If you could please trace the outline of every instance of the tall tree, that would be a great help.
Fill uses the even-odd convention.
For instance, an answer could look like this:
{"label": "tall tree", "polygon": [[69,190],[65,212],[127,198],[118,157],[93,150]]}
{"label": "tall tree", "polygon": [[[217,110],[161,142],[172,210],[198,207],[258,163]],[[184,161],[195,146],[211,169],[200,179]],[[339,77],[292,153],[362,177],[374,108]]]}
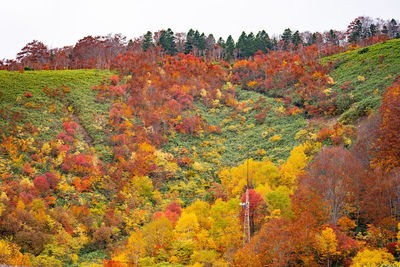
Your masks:
{"label": "tall tree", "polygon": [[228,61],[232,59],[234,50],[235,50],[235,43],[231,35],[229,35],[226,42],[226,58]]}
{"label": "tall tree", "polygon": [[362,31],[363,27],[362,20],[363,17],[358,17],[350,23],[347,29],[346,33],[348,37],[349,42],[355,43],[360,41],[362,38]]}
{"label": "tall tree", "polygon": [[17,60],[24,64],[29,66],[33,66],[34,63],[45,64],[50,58],[50,54],[46,45],[45,46],[42,42],[35,40],[33,40],[33,41],[27,44],[17,55]]}
{"label": "tall tree", "polygon": [[248,50],[247,43],[247,36],[245,32],[243,31],[239,38],[237,42],[236,47],[238,50],[238,57],[241,58],[245,57],[246,56],[247,48]]}
{"label": "tall tree", "polygon": [[253,33],[252,32],[248,34],[247,39],[247,47],[245,51],[245,56],[248,57],[254,56],[254,55],[257,50],[256,51],[256,46],[255,37]]}
{"label": "tall tree", "polygon": [[325,38],[327,43],[328,41],[328,44],[337,46],[338,44],[339,46],[339,40],[337,35],[335,31],[331,29],[329,32],[325,33]]}
{"label": "tall tree", "polygon": [[358,197],[358,190],[361,190],[360,183],[363,179],[363,169],[361,164],[349,151],[342,147],[324,148],[311,165],[308,172],[301,178],[300,182],[308,187],[311,192],[313,192],[322,198],[326,204],[327,218],[331,224],[336,225],[338,220],[343,214],[345,207],[349,208],[353,203],[354,199]]}
{"label": "tall tree", "polygon": [[218,44],[223,48],[225,48],[225,42],[223,38],[221,37],[220,36],[217,42],[217,44]]}
{"label": "tall tree", "polygon": [[215,39],[213,35],[214,34],[209,34],[206,39],[206,48],[207,50],[212,49],[215,44]]}
{"label": "tall tree", "polygon": [[317,38],[316,33],[312,33],[307,43],[308,45],[312,45],[316,43]]}
{"label": "tall tree", "polygon": [[154,47],[153,39],[153,35],[152,32],[148,31],[144,36],[144,38],[143,42],[142,47],[144,51],[147,51],[149,48]]}
{"label": "tall tree", "polygon": [[291,40],[291,41],[294,45],[296,49],[297,49],[300,44],[302,44],[303,41],[302,41],[299,31],[297,31],[292,35]]}
{"label": "tall tree", "polygon": [[185,46],[185,54],[189,54],[192,50],[194,45],[194,33],[195,33],[193,29],[190,29],[187,34],[187,36]]}
{"label": "tall tree", "polygon": [[374,151],[376,156],[373,160],[374,164],[388,171],[392,170],[393,168],[400,167],[400,112],[399,108],[400,104],[400,78],[394,84],[386,89],[379,111],[382,118],[382,121],[379,129]]}
{"label": "tall tree", "polygon": [[398,22],[394,19],[392,19],[387,23],[388,27],[388,32],[389,38],[399,38],[399,34],[400,34]]}
{"label": "tall tree", "polygon": [[285,51],[287,49],[289,44],[291,43],[292,37],[292,30],[291,32],[290,28],[286,28],[288,29],[285,29],[281,37],[281,38],[284,42],[284,47]]}
{"label": "tall tree", "polygon": [[268,33],[267,33],[263,30],[258,32],[255,38],[255,50],[257,51],[261,51],[264,53],[265,53],[270,49],[272,49],[272,43],[269,37]]}
{"label": "tall tree", "polygon": [[171,55],[175,55],[177,51],[176,47],[175,38],[173,31],[169,28],[165,31],[164,29],[161,34],[158,42],[157,45],[161,46],[167,54]]}

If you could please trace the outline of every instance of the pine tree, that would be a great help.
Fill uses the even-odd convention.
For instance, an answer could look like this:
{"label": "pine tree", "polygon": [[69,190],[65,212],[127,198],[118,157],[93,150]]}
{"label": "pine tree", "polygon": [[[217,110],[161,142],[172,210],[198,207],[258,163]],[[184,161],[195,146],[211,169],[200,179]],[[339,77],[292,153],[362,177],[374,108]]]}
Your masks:
{"label": "pine tree", "polygon": [[288,46],[291,42],[292,37],[292,33],[290,29],[291,28],[286,28],[288,29],[285,29],[283,33],[281,38],[284,42],[284,49],[286,50]]}
{"label": "pine tree", "polygon": [[274,37],[272,41],[271,47],[272,45],[271,50],[276,51],[278,48],[278,42],[276,38]]}
{"label": "pine tree", "polygon": [[350,42],[354,42],[355,43],[361,40],[362,36],[362,22],[359,20],[357,20],[352,29],[350,37]]}
{"label": "pine tree", "polygon": [[215,44],[215,39],[213,35],[214,34],[209,34],[207,38],[206,39],[206,49],[212,49]]}
{"label": "pine tree", "polygon": [[158,42],[157,45],[160,45],[164,50],[167,54],[171,55],[175,55],[177,51],[176,47],[175,38],[173,31],[169,28],[165,31],[162,31]]}
{"label": "pine tree", "polygon": [[231,35],[229,35],[226,42],[226,58],[228,61],[233,57],[233,53],[235,48],[235,43]]}
{"label": "pine tree", "polygon": [[220,37],[217,42],[222,48],[225,48],[226,47],[224,39],[221,37]]}
{"label": "pine tree", "polygon": [[377,26],[375,24],[371,24],[369,28],[369,35],[371,36],[375,36],[377,32]]}
{"label": "pine tree", "polygon": [[236,43],[236,47],[238,50],[238,57],[241,58],[245,57],[245,55],[247,47],[247,36],[245,32],[243,31],[238,40],[237,45]]}
{"label": "pine tree", "polygon": [[337,45],[339,45],[339,40],[335,32],[331,29],[329,32],[329,38],[333,45],[339,46]]}
{"label": "pine tree", "polygon": [[154,47],[152,32],[148,31],[144,36],[144,41],[143,39],[142,47],[144,51],[147,51],[149,48]]}
{"label": "pine tree", "polygon": [[257,51],[256,48],[256,43],[254,34],[252,32],[247,36],[247,40],[245,52],[245,57],[250,57],[254,56],[255,52]]}
{"label": "pine tree", "polygon": [[397,21],[395,19],[391,19],[389,23],[388,24],[388,28],[389,38],[396,38],[399,33],[399,27]]}
{"label": "pine tree", "polygon": [[207,44],[206,38],[204,33],[203,32],[200,36],[198,44],[198,48],[201,52],[202,55],[204,55],[204,52],[206,48],[206,42]]}
{"label": "pine tree", "polygon": [[192,51],[194,43],[193,44],[194,40],[194,30],[192,29],[191,28],[187,34],[185,46],[185,51],[184,49],[185,54],[189,54]]}
{"label": "pine tree", "polygon": [[308,45],[312,45],[316,43],[316,39],[317,39],[316,33],[314,33],[310,36],[312,37],[308,40]]}
{"label": "pine tree", "polygon": [[299,31],[296,31],[292,36],[291,41],[295,46],[296,50],[297,49],[298,45],[303,43],[302,42],[302,41]]}
{"label": "pine tree", "polygon": [[255,38],[255,50],[257,51],[261,50],[264,54],[265,53],[269,50],[267,49],[272,49],[272,43],[267,33],[263,30],[258,32]]}

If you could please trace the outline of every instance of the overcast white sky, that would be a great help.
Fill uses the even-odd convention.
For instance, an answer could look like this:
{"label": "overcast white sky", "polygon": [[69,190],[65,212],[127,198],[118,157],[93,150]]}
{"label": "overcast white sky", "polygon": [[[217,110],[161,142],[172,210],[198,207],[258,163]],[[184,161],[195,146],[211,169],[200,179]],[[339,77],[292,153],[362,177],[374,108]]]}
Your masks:
{"label": "overcast white sky", "polygon": [[282,33],[285,28],[302,31],[323,31],[331,29],[344,30],[353,19],[361,15],[385,19],[400,19],[400,0],[394,0],[283,0],[202,0],[198,1],[182,0],[67,0],[0,0],[0,58],[14,58],[25,44],[35,39],[43,42],[51,48],[75,44],[77,40],[89,35],[101,35],[121,33],[130,39],[141,36],[147,31],[156,31],[170,27],[175,32],[187,32],[191,27],[207,34],[212,33],[217,39],[220,35],[225,39],[230,34],[236,39],[244,29],[247,33],[265,29],[270,35]]}

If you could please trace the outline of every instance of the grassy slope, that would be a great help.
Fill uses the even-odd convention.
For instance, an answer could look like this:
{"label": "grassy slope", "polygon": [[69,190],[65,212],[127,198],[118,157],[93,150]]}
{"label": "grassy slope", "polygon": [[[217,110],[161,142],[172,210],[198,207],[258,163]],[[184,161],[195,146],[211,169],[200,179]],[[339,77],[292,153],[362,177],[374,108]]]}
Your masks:
{"label": "grassy slope", "polygon": [[[382,43],[332,56],[323,59],[323,62],[331,61],[336,62],[337,66],[330,74],[334,79],[336,84],[331,88],[339,94],[338,111],[341,115],[340,120],[348,123],[352,123],[357,119],[367,114],[369,109],[376,111],[380,104],[383,92],[387,86],[389,86],[400,73],[400,39],[395,39]],[[355,87],[350,91],[345,91],[339,88],[348,81]],[[366,81],[359,81],[358,76],[364,76]]]}
{"label": "grassy slope", "polygon": [[[276,162],[281,159],[286,159],[289,155],[290,150],[297,143],[294,139],[295,134],[305,126],[306,122],[302,115],[286,117],[277,109],[281,106],[281,103],[272,98],[265,97],[258,93],[249,91],[241,90],[237,88],[238,101],[241,103],[245,102],[247,109],[239,113],[232,120],[229,115],[233,113],[234,109],[223,105],[217,108],[209,109],[200,102],[196,102],[197,110],[200,114],[210,125],[221,126],[222,133],[209,134],[205,133],[195,136],[190,136],[178,134],[170,141],[167,149],[172,150],[176,147],[182,147],[191,148],[195,146],[199,161],[208,163],[212,166],[220,165],[225,166],[236,165],[245,160],[248,156],[256,159],[260,159],[265,156]],[[260,112],[253,108],[261,95],[267,101],[259,106],[264,107],[271,106],[271,110],[267,111],[267,116],[262,124],[258,123],[253,116]],[[275,135],[280,136],[282,139],[274,141],[269,139]],[[244,123],[241,123],[244,117],[245,119]]]}
{"label": "grassy slope", "polygon": [[[271,106],[264,123],[260,124],[253,117],[259,112],[253,109],[255,103],[261,95],[258,93],[237,89],[238,102],[246,102],[247,111],[239,113],[236,118],[230,119],[229,115],[235,111],[231,108],[223,105],[217,108],[211,109],[206,108],[201,102],[196,102],[197,111],[210,125],[221,126],[222,134],[210,134],[204,133],[197,136],[190,136],[177,134],[165,148],[173,152],[175,147],[187,147],[192,153],[195,146],[199,162],[208,162],[213,168],[217,165],[234,165],[241,162],[248,156],[258,159],[266,156],[276,162],[287,158],[290,151],[297,143],[294,139],[295,134],[306,125],[306,121],[301,115],[285,117],[277,110],[281,104],[274,99],[263,96],[266,100],[262,107]],[[48,131],[41,131],[39,138],[46,140],[51,139],[59,132],[61,125],[60,120],[65,115],[62,106],[71,106],[81,123],[100,150],[104,142],[104,131],[97,127],[98,122],[94,121],[93,114],[106,115],[109,107],[107,104],[94,102],[96,93],[91,90],[92,86],[101,82],[110,73],[106,71],[90,70],[65,70],[63,71],[27,71],[23,73],[0,71],[0,90],[3,94],[0,107],[13,111],[24,110],[25,120],[32,122],[36,126]],[[322,59],[323,62],[334,61],[337,67],[330,74],[337,83],[331,87],[338,95],[338,111],[341,115],[340,119],[349,123],[366,114],[369,108],[376,110],[379,105],[384,89],[393,82],[400,69],[400,40],[392,40],[369,47],[347,52]],[[47,85],[51,88],[64,85],[71,89],[64,100],[48,98],[41,90]],[[35,108],[23,106],[28,102],[43,103],[43,108]],[[339,88],[347,81],[354,86],[349,92]],[[49,113],[48,106],[55,101],[57,113]],[[28,99],[22,95],[26,92],[32,93],[33,97]],[[282,138],[276,141],[270,140],[275,134]],[[366,81],[359,81],[358,76],[364,76]],[[0,119],[0,126],[6,122]],[[247,119],[241,124],[243,118]]]}
{"label": "grassy slope", "polygon": [[[227,166],[236,165],[244,161],[248,156],[260,160],[264,155],[275,162],[287,159],[290,151],[297,143],[294,139],[296,133],[308,124],[301,115],[287,117],[278,113],[277,109],[281,104],[274,99],[263,96],[266,100],[264,107],[269,104],[273,107],[268,113],[264,123],[258,124],[254,118],[258,112],[253,109],[239,114],[236,119],[230,120],[229,114],[233,113],[234,109],[224,106],[213,109],[209,109],[199,102],[196,103],[199,113],[210,125],[221,126],[222,134],[201,134],[195,137],[177,134],[165,148],[173,152],[175,147],[187,147],[193,152],[193,147],[196,147],[197,161],[205,163],[212,167],[218,165]],[[322,59],[323,62],[333,61],[337,67],[329,74],[334,78],[336,84],[332,86],[333,91],[338,92],[338,113],[342,122],[352,123],[359,118],[367,114],[370,109],[376,111],[380,104],[384,89],[391,84],[400,71],[400,40],[391,40],[384,43],[377,44],[367,48],[350,51]],[[247,107],[253,107],[261,94],[237,88],[238,102],[247,102]],[[350,81],[349,90],[344,90],[339,87]],[[274,135],[280,135],[281,139],[275,142],[269,139]],[[247,118],[244,124],[240,123],[241,117]],[[359,76],[363,76],[366,81],[359,80]],[[258,153],[264,149],[267,154]],[[251,99],[253,103],[247,100]]]}
{"label": "grassy slope", "polygon": [[[246,112],[242,112],[234,119],[230,119],[229,115],[235,111],[231,108],[223,105],[218,108],[209,109],[199,102],[196,103],[197,111],[210,125],[221,126],[222,134],[209,134],[203,133],[196,137],[178,134],[172,139],[165,149],[172,151],[178,151],[177,147],[187,147],[191,153],[197,156],[195,160],[205,164],[215,170],[217,166],[230,166],[239,164],[249,157],[260,159],[265,156],[276,163],[287,158],[291,149],[298,144],[294,138],[296,133],[307,125],[307,121],[300,115],[287,117],[276,111],[281,104],[274,99],[266,97],[258,93],[237,89],[238,101],[245,102],[251,109]],[[346,52],[322,59],[323,62],[333,61],[337,67],[329,74],[334,78],[336,84],[332,86],[333,91],[338,93],[338,113],[341,121],[351,124],[361,117],[366,115],[371,110],[376,111],[380,104],[385,88],[391,84],[400,71],[400,40],[392,40],[378,44],[365,48]],[[263,106],[271,105],[271,109],[268,113],[264,123],[258,124],[254,118],[258,112],[252,108],[260,96],[265,98],[266,102]],[[344,90],[340,88],[347,80],[351,83],[346,86],[351,89]],[[276,141],[270,140],[273,135],[278,135],[282,138]],[[240,123],[242,117],[246,118],[245,124]],[[196,152],[192,151],[195,146]],[[364,81],[360,77],[365,77]]]}
{"label": "grassy slope", "polygon": [[[0,103],[0,109],[4,108],[13,112],[24,112],[23,120],[31,122],[35,126],[41,129],[39,136],[40,139],[47,140],[54,138],[61,129],[61,118],[66,116],[64,107],[72,107],[73,112],[79,121],[93,140],[95,145],[101,144],[104,140],[102,132],[97,129],[93,119],[93,114],[107,115],[109,105],[95,102],[96,92],[91,90],[92,86],[98,84],[110,75],[108,71],[90,70],[62,70],[60,71],[27,71],[23,73],[15,72],[0,71],[0,90],[3,94]],[[71,89],[62,100],[60,97],[50,98],[41,90],[46,86],[53,89],[64,85]],[[42,103],[44,107],[29,107],[25,105],[29,102],[36,104]],[[56,106],[56,112],[54,113],[49,111],[49,107],[53,102]],[[29,92],[33,95],[30,99],[23,96],[25,92]],[[0,126],[7,122],[0,118]]]}

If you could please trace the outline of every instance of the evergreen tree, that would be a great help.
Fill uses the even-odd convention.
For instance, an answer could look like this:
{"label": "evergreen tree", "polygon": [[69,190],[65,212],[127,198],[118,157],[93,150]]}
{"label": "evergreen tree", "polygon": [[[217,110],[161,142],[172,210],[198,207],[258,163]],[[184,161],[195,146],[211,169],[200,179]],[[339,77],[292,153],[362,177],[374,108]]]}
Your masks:
{"label": "evergreen tree", "polygon": [[255,52],[257,51],[256,48],[256,42],[254,34],[251,32],[247,37],[246,42],[245,57],[250,57],[254,56]]}
{"label": "evergreen tree", "polygon": [[214,34],[209,34],[207,38],[206,39],[206,49],[212,49],[214,47],[215,43],[215,39],[213,35]]}
{"label": "evergreen tree", "polygon": [[237,45],[236,43],[236,47],[238,50],[238,57],[241,58],[245,57],[245,55],[247,47],[247,36],[245,32],[243,31],[238,40]]}
{"label": "evergreen tree", "polygon": [[149,48],[154,47],[153,38],[152,32],[148,31],[144,36],[144,41],[143,39],[142,47],[144,51],[147,51]]}
{"label": "evergreen tree", "polygon": [[397,21],[394,19],[392,19],[388,24],[388,30],[389,38],[396,38],[399,32],[399,27]]}
{"label": "evergreen tree", "polygon": [[221,37],[220,37],[217,42],[222,48],[225,48],[226,47],[224,39]]}
{"label": "evergreen tree", "polygon": [[329,38],[332,44],[338,46],[339,44],[339,40],[335,32],[331,29],[329,32]]}
{"label": "evergreen tree", "polygon": [[291,39],[291,42],[294,44],[296,49],[297,49],[299,44],[302,44],[302,41],[299,31],[297,31],[292,35]]}
{"label": "evergreen tree", "polygon": [[158,42],[157,45],[161,46],[167,54],[171,55],[175,55],[177,52],[175,40],[175,37],[173,31],[169,28],[165,31],[164,29],[161,34]]}
{"label": "evergreen tree", "polygon": [[317,39],[316,33],[313,33],[308,41],[308,45],[312,45],[316,43],[316,39]]}
{"label": "evergreen tree", "polygon": [[276,51],[278,48],[278,40],[274,37],[271,44],[272,46],[271,45],[271,50]]}
{"label": "evergreen tree", "polygon": [[357,20],[352,29],[350,37],[350,42],[357,42],[361,40],[363,36],[362,35],[362,22],[359,20]]}
{"label": "evergreen tree", "polygon": [[231,35],[229,35],[226,42],[226,58],[228,61],[233,57],[233,53],[235,48],[235,43]]}
{"label": "evergreen tree", "polygon": [[291,28],[286,28],[288,29],[285,29],[283,33],[281,38],[284,42],[284,49],[286,50],[291,41],[292,37],[292,33],[290,29]]}
{"label": "evergreen tree", "polygon": [[198,30],[196,30],[194,34],[193,41],[194,46],[196,46],[199,50],[200,38],[200,34]]}
{"label": "evergreen tree", "polygon": [[198,45],[199,50],[204,51],[206,48],[206,38],[204,33],[203,32],[200,36],[199,40]]}
{"label": "evergreen tree", "polygon": [[377,26],[375,24],[371,24],[369,28],[370,37],[371,35],[372,37],[376,35],[377,31]]}
{"label": "evergreen tree", "polygon": [[386,35],[387,33],[388,35],[388,29],[386,25],[384,25],[382,31],[382,33]]}
{"label": "evergreen tree", "polygon": [[189,54],[192,51],[194,43],[194,30],[192,29],[191,28],[187,34],[185,46],[184,52],[185,54]]}
{"label": "evergreen tree", "polygon": [[267,49],[272,49],[272,43],[267,33],[263,30],[258,32],[255,38],[255,50],[257,51],[261,50],[264,54],[265,53],[269,50]]}
{"label": "evergreen tree", "polygon": [[206,42],[204,33],[202,34],[201,35],[197,29],[193,34],[193,46],[196,47],[199,53],[199,55],[203,54],[205,47]]}

